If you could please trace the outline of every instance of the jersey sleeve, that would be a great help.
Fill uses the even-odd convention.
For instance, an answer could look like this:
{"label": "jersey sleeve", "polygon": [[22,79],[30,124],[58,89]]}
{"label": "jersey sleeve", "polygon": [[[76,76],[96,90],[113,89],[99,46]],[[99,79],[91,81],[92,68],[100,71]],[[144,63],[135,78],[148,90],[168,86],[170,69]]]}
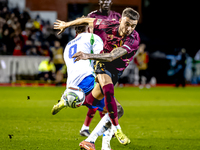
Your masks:
{"label": "jersey sleeve", "polygon": [[115,22],[117,21],[113,21],[104,19],[100,19],[96,18],[94,21],[93,26],[94,24],[94,31],[97,30],[102,30],[108,34],[112,34],[112,31],[114,22]]}
{"label": "jersey sleeve", "polygon": [[118,19],[118,20],[122,17],[120,13],[115,12]]}
{"label": "jersey sleeve", "polygon": [[94,54],[99,54],[101,50],[102,52],[103,49],[103,43],[102,39],[98,36],[94,34],[94,39],[93,50]]}

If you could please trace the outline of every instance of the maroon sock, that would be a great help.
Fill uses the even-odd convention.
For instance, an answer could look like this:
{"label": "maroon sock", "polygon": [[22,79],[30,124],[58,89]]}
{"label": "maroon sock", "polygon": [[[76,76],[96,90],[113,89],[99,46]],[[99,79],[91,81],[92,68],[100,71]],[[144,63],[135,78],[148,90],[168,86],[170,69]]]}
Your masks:
{"label": "maroon sock", "polygon": [[87,104],[95,106],[98,105],[96,104],[100,102],[100,101],[94,98],[92,94],[92,92],[91,92],[85,97],[85,101],[84,104]]}
{"label": "maroon sock", "polygon": [[89,126],[98,108],[91,109],[89,108],[86,118],[84,124],[85,126]]}
{"label": "maroon sock", "polygon": [[112,84],[108,84],[103,86],[103,91],[105,99],[105,105],[109,113],[110,118],[113,124],[114,125],[116,125],[114,126],[118,125],[117,112],[117,107],[116,103],[114,99],[114,85]]}

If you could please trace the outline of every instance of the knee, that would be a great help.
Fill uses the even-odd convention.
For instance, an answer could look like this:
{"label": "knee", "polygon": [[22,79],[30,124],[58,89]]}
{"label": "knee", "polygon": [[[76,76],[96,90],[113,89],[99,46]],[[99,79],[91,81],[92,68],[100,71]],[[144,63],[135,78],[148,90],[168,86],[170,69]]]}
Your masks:
{"label": "knee", "polygon": [[110,121],[106,123],[105,126],[106,128],[110,128],[112,124],[111,123]]}
{"label": "knee", "polygon": [[91,108],[90,110],[90,107],[87,113],[87,115],[89,118],[93,118],[98,108],[92,108],[94,109]]}
{"label": "knee", "polygon": [[118,119],[122,117],[124,113],[123,107],[120,105],[118,105],[117,108],[118,115]]}

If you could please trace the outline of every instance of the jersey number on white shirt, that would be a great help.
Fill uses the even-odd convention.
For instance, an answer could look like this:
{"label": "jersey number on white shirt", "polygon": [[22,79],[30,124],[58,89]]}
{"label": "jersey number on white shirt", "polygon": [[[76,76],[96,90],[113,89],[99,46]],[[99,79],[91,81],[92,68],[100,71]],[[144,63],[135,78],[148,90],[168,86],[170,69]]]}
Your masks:
{"label": "jersey number on white shirt", "polygon": [[[69,58],[73,58],[72,57],[77,51],[77,44],[72,45],[69,49]],[[74,64],[75,62],[75,57],[74,59]]]}

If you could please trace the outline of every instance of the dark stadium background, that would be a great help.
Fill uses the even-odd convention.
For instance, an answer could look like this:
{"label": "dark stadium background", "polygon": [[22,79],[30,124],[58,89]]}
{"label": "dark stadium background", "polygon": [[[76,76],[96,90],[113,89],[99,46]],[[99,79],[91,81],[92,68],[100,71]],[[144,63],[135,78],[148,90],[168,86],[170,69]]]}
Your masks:
{"label": "dark stadium background", "polygon": [[[196,53],[199,49],[200,33],[200,29],[199,16],[200,14],[197,1],[196,2],[192,1],[168,0],[131,0],[113,0],[113,4],[111,9],[121,13],[123,9],[127,7],[131,7],[139,11],[141,15],[140,21],[136,29],[139,33],[141,38],[141,42],[144,42],[147,46],[147,51],[149,52],[150,56],[149,68],[152,75],[156,77],[158,83],[173,83],[173,78],[167,76],[167,71],[170,67],[170,60],[165,59],[161,58],[156,58],[151,56],[154,52],[159,51],[168,54],[173,55],[177,55],[181,48],[186,48],[186,52],[193,58]],[[31,10],[36,10],[40,11],[47,10],[52,10],[58,12],[58,19],[68,21],[66,20],[74,19],[83,15],[86,15],[90,12],[99,8],[98,4],[98,0],[33,0],[26,0],[26,6]]]}
{"label": "dark stadium background", "polygon": [[[167,76],[167,72],[170,67],[170,60],[152,57],[151,58],[151,54],[156,51],[164,52],[165,54],[176,55],[180,52],[181,48],[186,48],[186,51],[189,56],[193,57],[199,49],[199,43],[200,39],[199,37],[200,33],[199,26],[200,23],[197,19],[200,14],[198,10],[198,4],[188,1],[179,1],[170,0],[166,1],[156,0],[141,0],[141,19],[136,29],[139,33],[141,38],[141,42],[147,43],[147,49],[150,55],[149,68],[152,75],[156,77],[158,83],[173,83],[175,78]],[[78,4],[76,9],[83,13],[88,13],[84,11],[84,5],[88,11],[98,9],[98,4]],[[113,0],[113,4],[112,9],[121,13],[124,8],[129,5],[116,5],[114,0]],[[75,12],[74,7],[70,7],[75,4],[70,4],[68,11]],[[138,6],[130,6],[137,10],[138,10]],[[69,12],[67,17],[72,17]]]}
{"label": "dark stadium background", "polygon": [[[181,48],[186,48],[186,52],[192,57],[193,57],[199,49],[199,42],[200,38],[199,37],[200,33],[199,26],[199,22],[197,19],[200,14],[198,10],[198,4],[193,1],[167,0],[169,1],[149,0],[149,4],[146,8],[145,4],[145,0],[143,0],[142,7],[142,23],[138,26],[138,30],[140,34],[141,38],[147,45],[147,50],[151,53],[158,50],[167,54],[177,55]],[[169,60],[163,59],[152,59],[150,56],[150,62],[149,66],[152,73],[157,77],[157,81],[160,82],[169,83],[173,82],[173,77],[168,77],[166,73],[169,68]]]}

